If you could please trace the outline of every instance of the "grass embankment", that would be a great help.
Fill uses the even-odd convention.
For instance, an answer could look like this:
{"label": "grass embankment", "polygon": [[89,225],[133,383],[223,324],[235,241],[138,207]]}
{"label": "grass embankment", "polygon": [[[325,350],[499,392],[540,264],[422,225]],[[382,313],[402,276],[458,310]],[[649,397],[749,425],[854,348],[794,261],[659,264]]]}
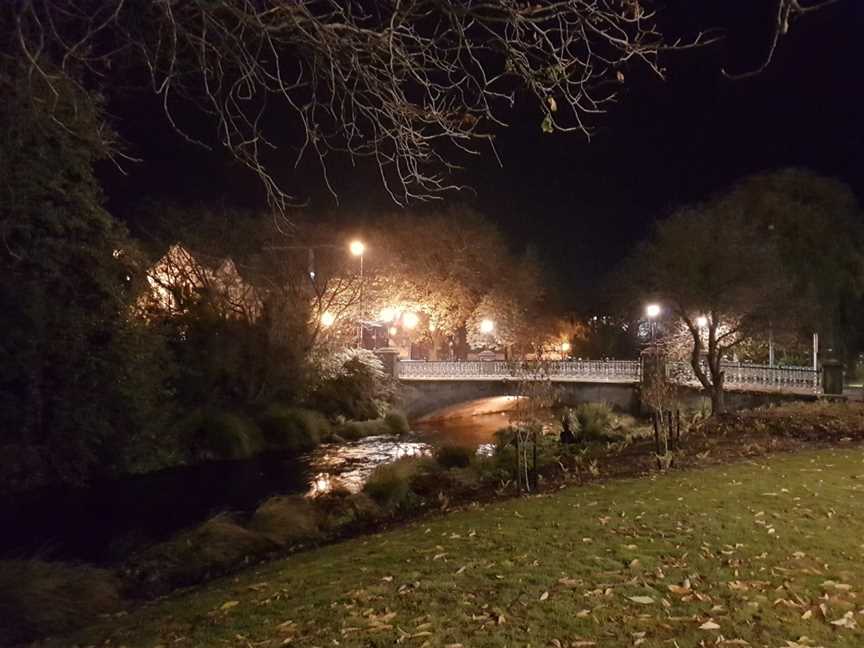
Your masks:
{"label": "grass embankment", "polygon": [[[386,533],[336,544],[261,566],[192,591],[177,594],[96,626],[76,638],[77,643],[135,646],[383,646],[398,643],[408,646],[666,646],[862,646],[864,637],[864,450],[850,446],[636,479],[565,489],[553,494],[474,507]],[[73,645],[69,638],[56,645]]]}

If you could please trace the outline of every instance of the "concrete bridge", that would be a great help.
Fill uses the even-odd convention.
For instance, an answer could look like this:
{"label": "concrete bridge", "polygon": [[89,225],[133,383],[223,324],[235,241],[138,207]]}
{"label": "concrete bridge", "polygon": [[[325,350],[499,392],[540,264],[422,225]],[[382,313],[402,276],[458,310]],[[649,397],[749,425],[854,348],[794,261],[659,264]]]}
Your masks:
{"label": "concrete bridge", "polygon": [[[384,355],[385,367],[400,381],[401,405],[410,418],[434,418],[448,408],[461,403],[501,402],[520,396],[527,381],[549,381],[557,404],[574,406],[587,402],[606,402],[621,410],[636,414],[641,410],[641,385],[642,369],[640,361],[559,361],[534,363],[487,361],[464,362],[408,361]],[[734,410],[787,400],[815,400],[821,393],[821,372],[806,367],[779,367],[725,362],[723,367],[726,377],[727,407]],[[687,363],[668,363],[666,369],[669,379],[678,385],[679,397],[688,407],[705,407],[708,402]]]}

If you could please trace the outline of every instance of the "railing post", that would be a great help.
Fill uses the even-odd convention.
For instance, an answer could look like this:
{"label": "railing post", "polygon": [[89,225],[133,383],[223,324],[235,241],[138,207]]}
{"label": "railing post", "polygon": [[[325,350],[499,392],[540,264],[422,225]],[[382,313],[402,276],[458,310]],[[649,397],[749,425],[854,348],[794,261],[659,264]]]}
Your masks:
{"label": "railing post", "polygon": [[374,354],[381,360],[385,374],[395,379],[399,378],[400,363],[399,358],[399,351],[394,348],[386,348],[375,349]]}

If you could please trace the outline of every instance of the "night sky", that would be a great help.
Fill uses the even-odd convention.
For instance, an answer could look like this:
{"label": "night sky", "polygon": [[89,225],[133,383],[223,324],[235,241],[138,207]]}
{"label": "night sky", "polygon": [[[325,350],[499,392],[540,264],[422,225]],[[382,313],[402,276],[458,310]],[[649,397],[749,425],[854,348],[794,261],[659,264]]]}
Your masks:
{"label": "night sky", "polygon": [[[511,127],[498,134],[497,146],[505,167],[500,168],[492,155],[470,162],[460,180],[477,190],[447,196],[450,202],[472,204],[499,223],[517,248],[530,243],[567,290],[566,301],[578,307],[579,294],[597,282],[650,228],[652,222],[679,204],[704,198],[749,173],[795,165],[840,178],[864,198],[864,128],[860,119],[864,87],[864,1],[846,0],[796,22],[788,36],[782,39],[772,66],[756,78],[735,81],[724,78],[720,68],[742,71],[758,66],[768,47],[775,2],[762,0],[676,0],[666,3],[663,26],[670,33],[690,34],[701,25],[726,27],[727,39],[702,50],[666,55],[666,80],[630,70],[618,105],[600,119],[590,143],[581,135],[544,135],[539,128],[542,116],[535,106],[523,100],[510,117]],[[256,179],[220,154],[203,152],[183,142],[167,128],[153,100],[144,95],[110,106],[131,154],[143,158],[141,163],[127,165],[128,176],[122,177],[106,165],[101,170],[112,212],[121,217],[143,202],[156,200],[260,208],[264,195]],[[338,204],[325,192],[319,175],[310,169],[292,170],[294,159],[287,150],[273,161],[288,188],[309,201],[309,211],[349,218],[354,214],[398,209],[386,196],[372,166],[355,169],[336,164],[333,176],[339,195]]]}

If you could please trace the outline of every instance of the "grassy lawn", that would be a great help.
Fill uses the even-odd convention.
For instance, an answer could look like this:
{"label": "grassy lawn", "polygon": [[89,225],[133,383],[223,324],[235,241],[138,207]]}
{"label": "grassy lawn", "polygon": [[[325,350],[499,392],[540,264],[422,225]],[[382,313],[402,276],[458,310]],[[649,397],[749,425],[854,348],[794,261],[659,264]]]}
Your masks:
{"label": "grassy lawn", "polygon": [[110,636],[112,646],[393,646],[636,646],[764,646],[774,648],[864,646],[864,449],[849,447],[773,457],[726,466],[563,489],[557,493],[476,507],[417,522],[398,530],[336,544],[257,567],[242,574],[164,599],[105,622],[57,646],[101,644]]}

